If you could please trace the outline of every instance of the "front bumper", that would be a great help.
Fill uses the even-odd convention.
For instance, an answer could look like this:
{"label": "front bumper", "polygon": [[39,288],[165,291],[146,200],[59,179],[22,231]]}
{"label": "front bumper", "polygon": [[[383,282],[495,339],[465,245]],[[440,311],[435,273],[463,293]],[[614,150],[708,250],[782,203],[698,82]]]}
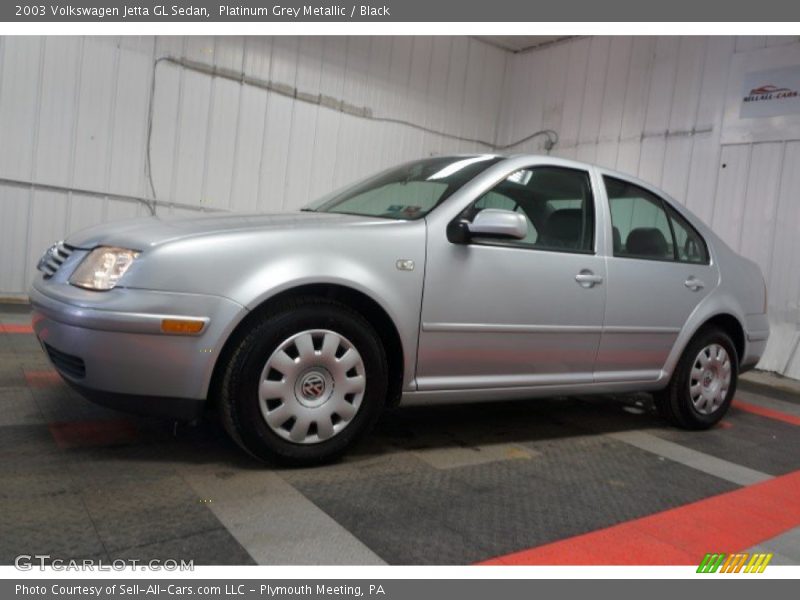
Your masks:
{"label": "front bumper", "polygon": [[[93,292],[45,280],[39,275],[29,293],[33,311],[33,329],[55,368],[66,381],[91,400],[127,411],[188,419],[201,411],[207,396],[214,365],[229,334],[246,311],[244,307],[226,298],[215,296],[119,288],[106,292]],[[169,335],[161,333],[160,324],[164,317],[189,317],[206,319],[206,325],[198,335]]]}

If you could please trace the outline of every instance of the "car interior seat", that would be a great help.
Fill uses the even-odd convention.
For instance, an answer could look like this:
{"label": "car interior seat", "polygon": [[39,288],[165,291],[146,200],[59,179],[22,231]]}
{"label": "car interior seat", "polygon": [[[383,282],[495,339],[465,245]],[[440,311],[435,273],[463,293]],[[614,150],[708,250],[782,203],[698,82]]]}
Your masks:
{"label": "car interior seat", "polygon": [[626,253],[631,255],[661,258],[669,258],[669,247],[666,238],[659,228],[647,228],[643,227],[633,229],[629,234],[626,243]]}
{"label": "car interior seat", "polygon": [[547,219],[544,231],[541,237],[542,240],[541,245],[550,247],[575,249],[580,248],[583,216],[581,209],[569,208],[571,209],[560,209],[551,213]]}

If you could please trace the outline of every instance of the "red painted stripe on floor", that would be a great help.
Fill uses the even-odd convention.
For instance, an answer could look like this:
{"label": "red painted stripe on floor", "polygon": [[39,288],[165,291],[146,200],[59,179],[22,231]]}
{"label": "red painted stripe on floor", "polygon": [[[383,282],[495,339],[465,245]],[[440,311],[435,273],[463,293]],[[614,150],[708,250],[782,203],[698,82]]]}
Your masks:
{"label": "red painted stripe on floor", "polygon": [[29,387],[36,388],[45,388],[58,385],[62,383],[61,377],[54,370],[46,370],[38,371],[24,369],[24,376]]}
{"label": "red painted stripe on floor", "polygon": [[33,332],[32,326],[28,324],[0,324],[0,333],[11,334],[32,334]]}
{"label": "red painted stripe on floor", "polygon": [[800,417],[782,412],[776,410],[753,404],[736,399],[733,403],[733,408],[768,418],[782,421],[794,425],[800,426]]}
{"label": "red painted stripe on floor", "polygon": [[136,426],[132,421],[121,419],[115,420],[94,420],[70,422],[58,422],[48,424],[48,428],[57,445],[62,449],[118,445],[130,443],[136,440],[138,433]]}
{"label": "red painted stripe on floor", "polygon": [[708,552],[739,552],[781,534],[800,525],[800,470],[789,474],[652,515],[593,532],[488,560],[479,564],[502,565],[697,565]]}

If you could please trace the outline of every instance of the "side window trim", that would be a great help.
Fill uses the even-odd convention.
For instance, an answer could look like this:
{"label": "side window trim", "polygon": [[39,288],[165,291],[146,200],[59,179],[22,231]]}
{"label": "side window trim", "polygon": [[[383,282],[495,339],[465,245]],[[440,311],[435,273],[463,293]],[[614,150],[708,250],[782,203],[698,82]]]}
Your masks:
{"label": "side window trim", "polygon": [[659,200],[661,207],[665,214],[672,241],[672,253],[674,262],[681,262],[679,257],[677,239],[671,216],[669,210],[668,210],[666,201],[659,195],[653,194]]}

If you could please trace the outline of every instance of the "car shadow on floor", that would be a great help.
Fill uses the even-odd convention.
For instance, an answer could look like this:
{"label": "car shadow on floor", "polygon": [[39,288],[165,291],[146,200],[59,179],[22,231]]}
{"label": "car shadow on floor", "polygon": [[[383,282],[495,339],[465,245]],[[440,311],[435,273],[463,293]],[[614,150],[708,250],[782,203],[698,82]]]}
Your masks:
{"label": "car shadow on floor", "polygon": [[[563,442],[615,432],[666,427],[665,423],[656,415],[649,394],[619,396],[565,397],[517,401],[406,407],[387,410],[373,431],[351,449],[342,460],[352,462],[379,460],[393,454],[459,448],[479,452],[491,446],[534,446],[548,442]],[[76,455],[85,454],[86,458],[104,456],[108,459],[193,464],[211,463],[236,469],[282,468],[275,464],[263,463],[249,456],[231,440],[216,419],[212,412],[193,423],[179,423],[164,420],[126,416],[137,430],[136,439],[99,447],[72,449]]]}

